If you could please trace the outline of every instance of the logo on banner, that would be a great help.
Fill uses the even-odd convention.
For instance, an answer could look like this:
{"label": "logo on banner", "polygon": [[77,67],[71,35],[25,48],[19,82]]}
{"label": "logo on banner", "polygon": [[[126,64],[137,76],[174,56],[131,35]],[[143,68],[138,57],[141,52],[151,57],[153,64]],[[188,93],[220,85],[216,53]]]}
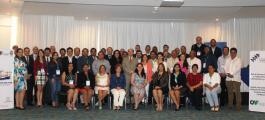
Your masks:
{"label": "logo on banner", "polygon": [[260,53],[259,55],[258,53],[254,55],[250,60],[253,62],[254,62],[260,57]]}
{"label": "logo on banner", "polygon": [[260,102],[257,100],[250,100],[250,104],[252,105],[256,105]]}

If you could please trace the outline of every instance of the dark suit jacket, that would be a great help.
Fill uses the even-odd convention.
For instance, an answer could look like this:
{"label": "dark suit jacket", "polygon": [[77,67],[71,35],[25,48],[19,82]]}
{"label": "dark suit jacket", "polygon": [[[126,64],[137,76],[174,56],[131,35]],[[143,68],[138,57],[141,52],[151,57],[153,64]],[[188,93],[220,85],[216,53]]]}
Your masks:
{"label": "dark suit jacket", "polygon": [[[208,73],[208,67],[209,65],[213,65],[215,68],[216,71],[218,67],[217,64],[217,58],[211,54],[207,54],[209,55],[205,55],[201,57],[202,69],[202,71],[200,72],[204,73]],[[205,63],[205,68],[204,66]]]}
{"label": "dark suit jacket", "polygon": [[[63,71],[67,71],[68,69],[69,59],[68,61],[68,56],[67,56],[63,58],[62,61]],[[73,55],[72,60],[73,65],[74,69],[73,67],[73,72],[74,74],[77,70],[77,60]]]}
{"label": "dark suit jacket", "polygon": [[204,49],[206,46],[207,45],[203,44],[199,47],[198,48],[197,44],[193,44],[191,48],[191,50],[195,50],[196,52],[200,52],[201,54],[201,55],[196,57],[201,58],[205,53],[204,54]]}
{"label": "dark suit jacket", "polygon": [[217,47],[216,47],[213,54],[212,48],[210,48],[210,54],[214,55],[217,59],[222,55],[222,51],[221,48]]}
{"label": "dark suit jacket", "polygon": [[23,56],[22,60],[23,58],[23,62],[24,60],[27,65],[27,68],[28,74],[32,74],[33,76],[33,72],[34,68],[33,70],[34,65],[34,61],[33,56],[29,55],[31,56],[28,56],[28,60],[27,62],[26,56]]}
{"label": "dark suit jacket", "polygon": [[177,83],[175,80],[175,75],[176,74],[172,73],[170,79],[170,84],[171,88],[175,87],[176,85],[186,87],[186,82],[187,82],[185,73],[181,72],[180,72],[177,78]]}

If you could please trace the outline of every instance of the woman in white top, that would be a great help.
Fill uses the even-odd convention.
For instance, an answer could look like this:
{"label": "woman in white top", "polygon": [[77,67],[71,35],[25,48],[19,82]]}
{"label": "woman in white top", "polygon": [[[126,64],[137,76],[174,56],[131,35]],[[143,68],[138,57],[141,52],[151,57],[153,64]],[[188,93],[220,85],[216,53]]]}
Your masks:
{"label": "woman in white top", "polygon": [[217,112],[219,111],[219,107],[218,94],[219,93],[221,89],[220,88],[220,83],[221,79],[219,74],[216,71],[215,73],[215,69],[213,65],[209,65],[208,68],[208,73],[204,75],[203,80],[203,84],[205,87],[206,96],[209,103],[211,107],[211,111]]}
{"label": "woman in white top", "polygon": [[98,92],[99,107],[100,111],[102,108],[102,100],[104,100],[104,99],[109,93],[109,87],[110,81],[109,76],[106,71],[106,67],[103,65],[102,64],[99,68],[99,73],[97,73],[95,78],[96,82],[95,91],[97,95]]}

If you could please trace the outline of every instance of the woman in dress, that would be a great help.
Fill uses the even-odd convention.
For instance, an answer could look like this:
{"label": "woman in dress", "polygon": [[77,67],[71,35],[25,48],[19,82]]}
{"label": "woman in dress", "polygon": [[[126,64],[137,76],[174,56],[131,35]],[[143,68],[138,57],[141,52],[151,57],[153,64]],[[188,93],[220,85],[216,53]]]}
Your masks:
{"label": "woman in dress", "polygon": [[103,65],[102,64],[99,68],[99,72],[96,75],[95,79],[96,81],[95,92],[98,93],[98,98],[99,108],[101,111],[102,107],[102,103],[105,97],[109,94],[109,90],[110,80],[109,76],[106,71],[106,67]]}
{"label": "woman in dress", "polygon": [[66,106],[68,110],[77,110],[77,107],[76,109],[75,104],[77,97],[74,97],[74,92],[76,88],[76,84],[75,82],[76,76],[74,72],[73,71],[73,65],[74,64],[70,63],[69,62],[67,71],[63,72],[62,77],[62,84],[65,88],[66,86],[67,94],[67,102]]}
{"label": "woman in dress", "polygon": [[[94,93],[95,82],[95,78],[93,73],[90,69],[89,64],[84,64],[82,68],[82,72],[77,74],[77,83],[76,81],[77,85],[75,91],[75,95],[73,96],[77,97],[79,92],[80,93],[84,94],[83,95],[84,101],[84,106],[86,110],[89,110],[89,106],[90,106],[91,99]],[[77,99],[76,97],[75,99]]]}
{"label": "woman in dress", "polygon": [[168,93],[168,86],[169,76],[165,69],[165,67],[163,63],[161,63],[158,65],[158,69],[156,73],[152,76],[153,80],[152,79],[153,91],[153,95],[157,104],[156,105],[156,111],[162,111],[163,109],[163,96]]}
{"label": "woman in dress", "polygon": [[182,72],[185,73],[186,77],[188,74],[188,63],[186,57],[186,55],[185,54],[181,54],[179,58],[179,62],[178,63],[180,66]]}
{"label": "woman in dress", "polygon": [[134,102],[135,102],[134,106],[134,110],[137,110],[138,108],[139,103],[141,102],[144,97],[145,93],[145,89],[146,83],[147,85],[146,75],[144,71],[143,65],[142,63],[138,63],[134,73],[132,74],[131,78],[131,82],[132,88],[131,86],[131,91],[134,96]]}
{"label": "woman in dress", "polygon": [[186,77],[185,73],[181,71],[181,67],[180,64],[175,64],[173,68],[173,73],[171,74],[170,81],[170,88],[171,86],[170,94],[171,98],[175,104],[176,105],[176,109],[174,110],[178,111],[180,107],[180,96],[184,94],[185,93],[187,89],[186,84]]}
{"label": "woman in dress", "polygon": [[23,106],[24,97],[27,85],[26,83],[27,71],[26,66],[26,62],[22,59],[23,57],[23,50],[20,48],[19,47],[16,51],[16,56],[14,60],[14,77],[15,93],[15,98],[16,100],[15,107],[18,109],[24,110],[24,104]]}
{"label": "woman in dress", "polygon": [[43,98],[43,89],[48,79],[47,78],[47,70],[46,61],[44,56],[44,52],[41,48],[38,52],[38,55],[34,63],[34,70],[35,82],[37,86],[37,106],[40,107],[44,104],[42,102]]}

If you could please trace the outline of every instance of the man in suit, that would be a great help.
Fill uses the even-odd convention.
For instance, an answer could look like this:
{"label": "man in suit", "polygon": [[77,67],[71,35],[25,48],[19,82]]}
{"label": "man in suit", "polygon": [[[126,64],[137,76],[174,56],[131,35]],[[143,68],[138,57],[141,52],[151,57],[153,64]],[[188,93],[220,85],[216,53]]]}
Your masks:
{"label": "man in suit", "polygon": [[74,74],[77,70],[77,60],[73,55],[73,48],[69,47],[67,49],[67,56],[63,58],[62,62],[63,70],[63,71],[67,71],[68,69],[68,65],[69,63],[73,63],[73,68],[74,66],[73,70]]}
{"label": "man in suit", "polygon": [[196,44],[193,44],[191,48],[192,51],[193,49],[196,53],[198,58],[201,59],[201,58],[204,54],[204,49],[206,46],[206,45],[202,43],[202,37],[201,36],[197,36],[196,39]]}
{"label": "man in suit", "polygon": [[33,54],[31,56],[34,60],[35,61],[38,55],[38,52],[39,50],[37,46],[35,46],[34,48],[33,46],[32,52],[33,50]]}
{"label": "man in suit", "polygon": [[215,39],[211,39],[210,44],[211,45],[210,50],[210,54],[214,55],[217,59],[221,56],[222,56],[222,52],[221,48],[217,47],[216,44],[216,40]]}
{"label": "man in suit", "polygon": [[51,60],[51,52],[50,48],[46,47],[48,48],[45,48],[44,52],[45,56],[45,61],[46,59],[47,65]]}
{"label": "man in suit", "polygon": [[27,104],[30,106],[34,105],[33,104],[33,90],[35,82],[34,83],[33,69],[34,61],[33,56],[30,55],[30,49],[27,47],[25,47],[24,50],[24,55],[23,59],[24,59],[27,65],[28,77],[26,78],[27,80],[27,89],[26,93],[27,97]]}
{"label": "man in suit", "polygon": [[107,54],[105,55],[105,59],[109,61],[110,61],[112,57],[113,49],[112,47],[108,47],[107,50]]}
{"label": "man in suit", "polygon": [[80,56],[80,49],[81,48],[78,47],[74,48],[74,55],[75,59],[78,59]]}
{"label": "man in suit", "polygon": [[131,79],[131,75],[133,74],[136,67],[137,61],[133,56],[134,50],[132,49],[128,49],[128,56],[124,58],[122,64],[126,80],[126,92],[127,104],[130,100],[129,95],[130,88],[131,82],[130,84]]}
{"label": "man in suit", "polygon": [[207,46],[204,48],[204,52],[205,54],[201,57],[202,69],[202,73],[208,73],[208,67],[209,65],[213,65],[216,71],[217,71],[218,68],[217,63],[217,59],[214,55],[210,54],[209,49],[211,48]]}
{"label": "man in suit", "polygon": [[151,50],[151,46],[150,45],[146,45],[145,49],[145,53],[147,56],[149,60],[150,58]]}

